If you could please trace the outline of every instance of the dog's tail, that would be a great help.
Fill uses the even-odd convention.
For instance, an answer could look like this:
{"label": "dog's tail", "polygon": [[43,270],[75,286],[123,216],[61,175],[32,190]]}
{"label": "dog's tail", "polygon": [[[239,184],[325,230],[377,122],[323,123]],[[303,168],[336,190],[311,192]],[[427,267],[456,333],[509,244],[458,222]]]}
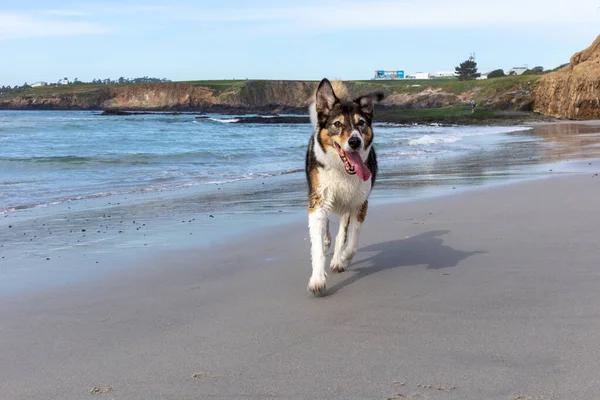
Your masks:
{"label": "dog's tail", "polygon": [[[331,82],[334,92],[334,93],[337,98],[341,100],[347,100],[350,98],[348,89],[344,82],[339,80],[335,80]],[[316,87],[310,99],[309,112],[311,122],[314,128],[316,126],[318,121],[317,116],[315,100],[316,94]]]}

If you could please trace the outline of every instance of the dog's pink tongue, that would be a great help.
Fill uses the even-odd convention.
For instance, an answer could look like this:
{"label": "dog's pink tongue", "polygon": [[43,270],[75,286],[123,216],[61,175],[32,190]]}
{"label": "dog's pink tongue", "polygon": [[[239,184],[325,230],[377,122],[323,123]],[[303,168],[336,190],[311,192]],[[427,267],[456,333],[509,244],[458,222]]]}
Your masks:
{"label": "dog's pink tongue", "polygon": [[364,163],[359,153],[357,152],[347,152],[346,155],[353,165],[356,173],[364,182],[369,179],[371,175],[370,171]]}

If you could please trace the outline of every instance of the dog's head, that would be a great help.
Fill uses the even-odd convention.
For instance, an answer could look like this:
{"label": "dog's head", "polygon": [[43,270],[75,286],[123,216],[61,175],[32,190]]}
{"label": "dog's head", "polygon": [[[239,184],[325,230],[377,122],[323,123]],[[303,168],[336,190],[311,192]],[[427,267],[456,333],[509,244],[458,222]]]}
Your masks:
{"label": "dog's head", "polygon": [[332,149],[337,153],[346,172],[352,175],[357,174],[364,182],[370,178],[370,170],[364,165],[373,142],[372,119],[373,119],[374,103],[383,99],[383,92],[375,92],[361,96],[351,101],[342,101],[337,97],[329,80],[323,78],[316,92],[315,107],[317,118],[318,140],[328,154]]}

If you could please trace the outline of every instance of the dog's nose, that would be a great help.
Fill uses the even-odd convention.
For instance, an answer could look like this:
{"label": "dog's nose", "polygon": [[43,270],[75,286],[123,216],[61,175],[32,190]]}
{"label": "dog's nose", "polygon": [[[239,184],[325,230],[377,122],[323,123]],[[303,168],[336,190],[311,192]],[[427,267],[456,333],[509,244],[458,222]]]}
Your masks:
{"label": "dog's nose", "polygon": [[349,138],[348,142],[349,146],[353,149],[357,149],[361,144],[361,142],[360,138],[356,136],[353,136]]}

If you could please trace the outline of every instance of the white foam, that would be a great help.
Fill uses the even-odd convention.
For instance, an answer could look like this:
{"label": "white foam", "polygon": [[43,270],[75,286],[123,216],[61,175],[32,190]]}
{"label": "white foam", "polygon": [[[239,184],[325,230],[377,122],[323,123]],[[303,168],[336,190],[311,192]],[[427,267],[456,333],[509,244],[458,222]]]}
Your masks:
{"label": "white foam", "polygon": [[227,119],[209,118],[207,119],[209,120],[222,123],[234,123],[239,121],[239,119],[235,118]]}
{"label": "white foam", "polygon": [[452,131],[445,133],[432,133],[423,135],[408,141],[408,146],[427,146],[454,143],[460,141],[464,138],[476,136],[499,134],[503,134],[511,132],[530,129],[526,127],[513,126],[515,127],[461,127],[445,128]]}

